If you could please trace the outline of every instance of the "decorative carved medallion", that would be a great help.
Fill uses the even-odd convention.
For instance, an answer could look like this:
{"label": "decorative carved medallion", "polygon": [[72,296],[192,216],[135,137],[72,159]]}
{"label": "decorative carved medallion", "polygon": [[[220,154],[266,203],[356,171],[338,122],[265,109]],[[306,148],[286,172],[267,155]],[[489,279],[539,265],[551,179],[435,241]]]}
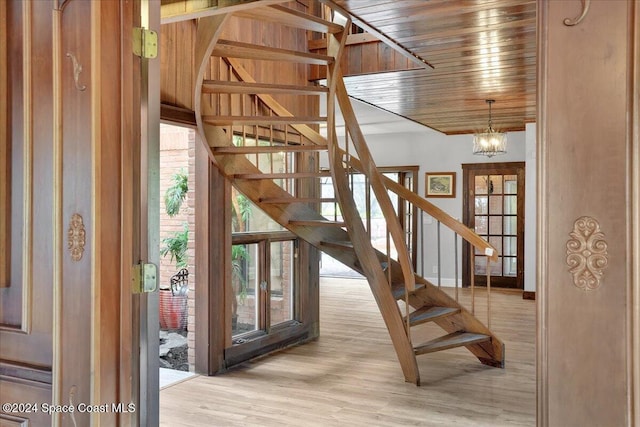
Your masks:
{"label": "decorative carved medallion", "polygon": [[74,74],[75,87],[80,91],[85,91],[86,89],[86,85],[80,85],[79,80],[80,73],[84,70],[82,66],[77,60],[74,54],[70,53],[67,53],[66,56],[70,58],[73,64]]}
{"label": "decorative carved medallion", "polygon": [[567,255],[566,262],[569,267],[569,271],[573,276],[575,286],[583,290],[587,291],[596,289],[600,286],[603,275],[603,271],[608,265],[607,243],[604,239],[604,233],[600,230],[600,226],[597,220],[588,216],[584,216],[577,219],[574,224],[574,229],[569,233],[570,237],[566,245],[567,249]]}
{"label": "decorative carved medallion", "polygon": [[76,213],[72,215],[68,233],[68,247],[72,260],[77,262],[81,260],[84,252],[85,240],[86,233],[82,216]]}
{"label": "decorative carved medallion", "polygon": [[584,19],[587,14],[589,10],[591,0],[581,0],[582,4],[582,11],[581,15],[573,19],[567,18],[563,21],[564,25],[569,26],[574,26],[579,24]]}

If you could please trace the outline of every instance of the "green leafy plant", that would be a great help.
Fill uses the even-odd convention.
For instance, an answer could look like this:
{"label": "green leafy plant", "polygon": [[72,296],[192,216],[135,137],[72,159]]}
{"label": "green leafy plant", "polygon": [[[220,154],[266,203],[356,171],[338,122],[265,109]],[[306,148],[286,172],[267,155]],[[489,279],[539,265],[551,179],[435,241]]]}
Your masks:
{"label": "green leafy plant", "polygon": [[[162,240],[162,246],[159,253],[163,257],[170,255],[171,262],[175,262],[176,270],[188,267],[188,258],[187,254],[188,244],[188,235],[189,231],[188,224],[184,222],[182,231],[176,232]],[[171,217],[177,216],[188,192],[188,175],[182,170],[171,177],[172,185],[166,190],[164,198],[165,208],[166,213]],[[163,289],[168,287],[164,285]]]}
{"label": "green leafy plant", "polygon": [[160,251],[160,255],[163,257],[170,255],[171,262],[175,261],[176,269],[187,268],[188,262],[187,250],[188,246],[188,235],[189,231],[188,224],[184,222],[182,231],[176,232],[168,237],[164,238],[162,241],[163,246]]}
{"label": "green leafy plant", "polygon": [[249,259],[249,254],[246,245],[232,245],[232,280],[239,290],[239,297],[241,304],[245,301],[247,294],[247,286],[245,278],[243,274],[243,261]]}
{"label": "green leafy plant", "polygon": [[164,198],[166,212],[171,218],[178,214],[188,192],[188,175],[182,170],[174,174],[171,179],[173,184],[166,190]]}

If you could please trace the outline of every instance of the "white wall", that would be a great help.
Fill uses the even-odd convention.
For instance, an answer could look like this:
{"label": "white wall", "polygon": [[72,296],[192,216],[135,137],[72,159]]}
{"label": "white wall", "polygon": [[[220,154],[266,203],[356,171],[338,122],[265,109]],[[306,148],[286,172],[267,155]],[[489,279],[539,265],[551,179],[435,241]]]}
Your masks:
{"label": "white wall", "polygon": [[524,291],[535,292],[537,279],[536,274],[536,233],[537,235],[536,218],[537,178],[536,155],[536,123],[530,123],[526,125],[525,134],[526,156],[525,185],[525,240]]}
{"label": "white wall", "polygon": [[[378,166],[419,166],[419,193],[424,196],[425,186],[424,177],[426,172],[456,172],[456,198],[433,198],[428,200],[456,218],[462,220],[462,163],[481,163],[526,161],[525,238],[525,291],[535,291],[535,204],[536,200],[535,185],[535,124],[528,124],[525,131],[508,133],[507,154],[489,158],[472,154],[472,135],[460,135],[448,136],[413,122],[354,101],[354,108],[368,145]],[[443,285],[453,285],[455,275],[454,262],[454,246],[453,235],[442,225],[441,230],[441,280]],[[437,277],[437,256],[431,248],[435,248],[437,229],[436,223],[425,217],[423,223],[425,240],[434,244],[425,244],[424,275],[435,282]],[[458,261],[461,265],[461,244],[458,244]],[[421,271],[421,256],[419,253],[418,270]],[[344,134],[343,128],[338,128],[338,135]],[[457,277],[461,280],[460,272]]]}

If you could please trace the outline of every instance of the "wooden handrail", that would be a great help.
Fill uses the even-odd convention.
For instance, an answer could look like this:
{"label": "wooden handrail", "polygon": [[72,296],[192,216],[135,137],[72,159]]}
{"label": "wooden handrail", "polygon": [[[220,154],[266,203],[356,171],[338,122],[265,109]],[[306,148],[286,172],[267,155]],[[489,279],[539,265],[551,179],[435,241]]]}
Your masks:
{"label": "wooden handrail", "polygon": [[339,69],[336,73],[336,94],[346,127],[363,166],[362,172],[368,177],[370,185],[376,196],[381,210],[386,220],[390,234],[397,250],[398,260],[402,270],[406,288],[409,292],[415,290],[415,277],[407,246],[405,240],[405,236],[383,181],[383,175],[379,172],[367,145],[363,134],[359,126]]}
{"label": "wooden handrail", "polygon": [[[473,246],[479,249],[493,261],[498,261],[498,251],[484,239],[462,223],[457,220],[441,209],[402,185],[383,175],[382,176],[383,180],[387,188],[395,193],[403,199],[409,202],[449,228],[459,235]],[[364,173],[362,163],[357,159],[350,155],[349,159],[350,165],[355,169]],[[345,151],[341,150],[343,155],[347,155]]]}

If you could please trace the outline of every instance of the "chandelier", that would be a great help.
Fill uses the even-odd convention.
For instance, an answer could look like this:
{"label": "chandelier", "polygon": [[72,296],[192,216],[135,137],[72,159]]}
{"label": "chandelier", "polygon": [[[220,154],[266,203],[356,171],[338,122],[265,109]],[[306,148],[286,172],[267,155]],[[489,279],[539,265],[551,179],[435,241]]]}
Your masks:
{"label": "chandelier", "polygon": [[478,133],[474,135],[473,154],[480,155],[485,155],[488,157],[493,157],[494,155],[505,154],[506,152],[506,148],[507,138],[506,133],[496,131],[492,128],[491,109],[491,105],[496,101],[492,99],[487,99],[486,102],[489,106],[489,115],[488,128],[482,133]]}

